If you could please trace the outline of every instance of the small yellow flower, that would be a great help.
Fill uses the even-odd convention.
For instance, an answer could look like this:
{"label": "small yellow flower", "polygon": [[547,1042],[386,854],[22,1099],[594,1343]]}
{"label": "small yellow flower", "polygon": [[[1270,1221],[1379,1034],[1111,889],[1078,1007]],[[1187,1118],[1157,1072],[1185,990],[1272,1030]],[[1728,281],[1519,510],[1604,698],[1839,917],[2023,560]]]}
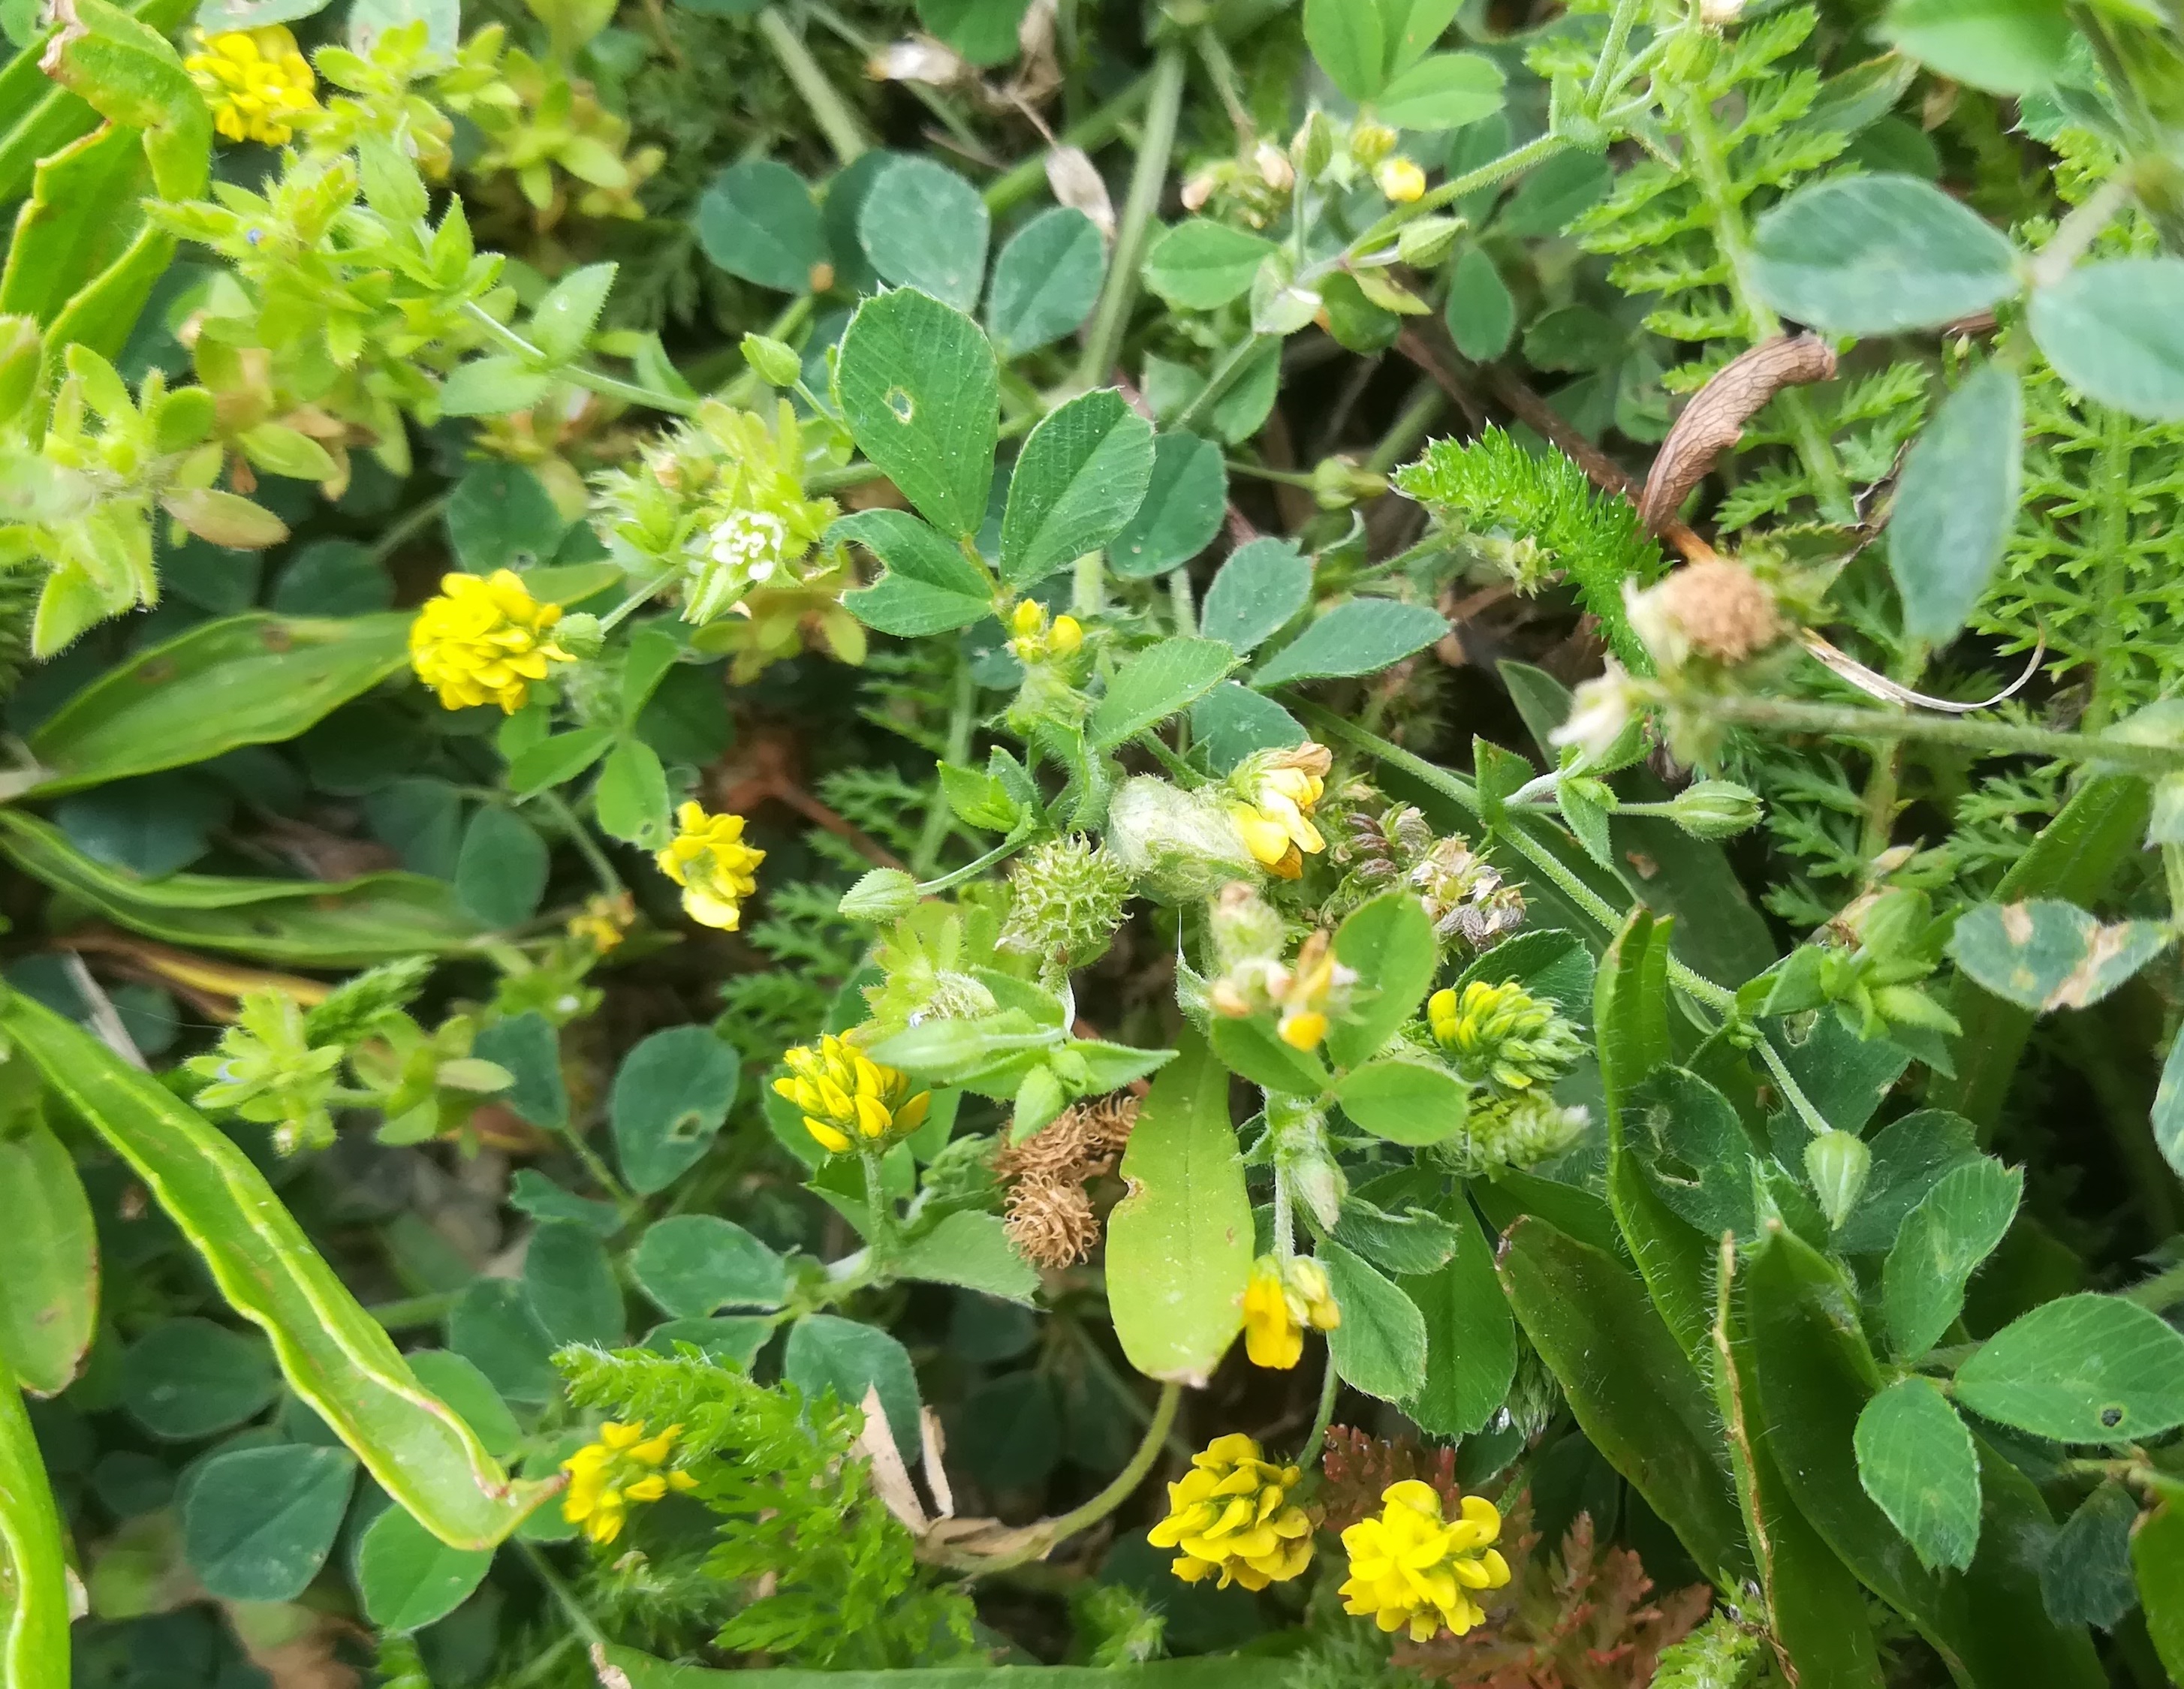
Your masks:
{"label": "small yellow flower", "polygon": [[621,1533],[629,1504],[656,1501],[671,1491],[686,1491],[694,1488],[696,1480],[686,1470],[662,1469],[683,1426],[673,1424],[648,1439],[642,1424],[609,1422],[600,1425],[599,1441],[582,1447],[561,1464],[571,1478],[562,1508],[564,1519],[580,1527],[589,1540],[604,1546]]}
{"label": "small yellow flower", "polygon": [[1379,164],[1375,174],[1377,182],[1384,196],[1392,202],[1398,203],[1412,203],[1420,199],[1425,192],[1426,180],[1424,170],[1410,158],[1398,154],[1387,159]]}
{"label": "small yellow flower", "polygon": [[277,25],[200,37],[202,49],[183,61],[209,103],[217,131],[227,139],[281,146],[292,138],[296,120],[319,110],[313,72],[287,28]]}
{"label": "small yellow flower", "polygon": [[1341,1315],[1323,1268],[1309,1257],[1293,1257],[1285,1263],[1269,1255],[1256,1261],[1242,1298],[1247,1357],[1254,1365],[1273,1369],[1294,1368],[1301,1357],[1306,1327],[1327,1332],[1340,1326]]}
{"label": "small yellow flower", "polygon": [[1407,1628],[1412,1642],[1425,1642],[1444,1628],[1460,1636],[1484,1620],[1485,1614],[1468,1591],[1502,1587],[1511,1578],[1505,1559],[1493,1547],[1502,1522],[1497,1508],[1480,1497],[1463,1497],[1458,1519],[1445,1522],[1440,1493],[1423,1482],[1406,1479],[1383,1491],[1384,1511],[1378,1519],[1366,1519],[1341,1533],[1350,1559],[1350,1576],[1340,1588],[1348,1613],[1372,1616],[1384,1632]]}
{"label": "small yellow flower", "polygon": [[1550,1001],[1535,997],[1518,984],[1473,980],[1457,990],[1443,988],[1428,1000],[1427,1018],[1434,1036],[1467,1079],[1490,1084],[1504,1094],[1521,1093],[1542,1082],[1552,1084],[1574,1060],[1584,1047],[1579,1034]]}
{"label": "small yellow flower", "polygon": [[603,956],[620,945],[635,918],[634,901],[627,892],[615,895],[598,894],[590,898],[581,912],[569,919],[564,929],[570,939],[588,945],[596,954]]}
{"label": "small yellow flower", "polygon": [[833,1035],[827,1035],[816,1049],[801,1045],[785,1053],[791,1075],[774,1080],[773,1090],[801,1110],[806,1129],[822,1146],[834,1155],[846,1152],[856,1140],[876,1144],[913,1130],[925,1120],[930,1103],[929,1091],[908,1095],[909,1082],[904,1073],[871,1060]]}
{"label": "small yellow flower", "polygon": [[1047,659],[1065,659],[1076,654],[1082,648],[1084,635],[1082,626],[1073,616],[1065,614],[1050,620],[1046,609],[1034,599],[1020,600],[1011,617],[1012,637],[1008,644],[1012,654],[1027,665]]}
{"label": "small yellow flower", "polygon": [[1192,1460],[1192,1470],[1168,1487],[1171,1512],[1149,1534],[1152,1546],[1181,1550],[1171,1569],[1183,1581],[1194,1583],[1217,1574],[1221,1588],[1234,1582],[1252,1591],[1298,1576],[1311,1561],[1312,1523],[1307,1513],[1288,1499],[1301,1474],[1296,1466],[1279,1467],[1262,1458],[1260,1447],[1247,1435],[1230,1434],[1216,1439]]}
{"label": "small yellow flower", "polygon": [[755,872],[766,853],[743,843],[744,818],[734,814],[710,815],[695,801],[684,803],[677,811],[677,835],[655,859],[662,873],[683,889],[682,900],[686,913],[702,924],[733,932],[739,926],[742,900],[755,892]]}
{"label": "small yellow flower", "polygon": [[1325,746],[1309,742],[1290,750],[1262,753],[1245,760],[1232,778],[1230,811],[1252,856],[1276,877],[1294,880],[1302,874],[1302,855],[1323,852],[1325,842],[1310,818],[1324,790],[1325,778],[1331,766],[1331,754]]}
{"label": "small yellow flower", "polygon": [[412,665],[421,680],[437,692],[443,706],[451,710],[494,702],[510,714],[524,705],[531,683],[546,678],[550,663],[573,661],[571,655],[554,642],[550,631],[561,617],[560,606],[536,601],[514,571],[501,569],[488,577],[454,572],[442,577],[442,594],[426,601],[411,623],[409,638]]}

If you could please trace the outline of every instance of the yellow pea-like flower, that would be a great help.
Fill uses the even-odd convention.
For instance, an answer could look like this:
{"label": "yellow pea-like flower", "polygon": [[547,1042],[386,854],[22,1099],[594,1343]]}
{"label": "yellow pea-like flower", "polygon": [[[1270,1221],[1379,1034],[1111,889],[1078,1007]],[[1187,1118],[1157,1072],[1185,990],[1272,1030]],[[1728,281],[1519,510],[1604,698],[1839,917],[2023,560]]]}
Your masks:
{"label": "yellow pea-like flower", "polygon": [[314,72],[287,27],[275,25],[201,37],[200,50],[185,59],[184,64],[206,99],[217,131],[227,139],[281,145],[290,141],[296,121],[318,111]]}
{"label": "yellow pea-like flower", "polygon": [[671,1491],[688,1491],[697,1485],[691,1473],[679,1469],[662,1470],[683,1427],[674,1424],[647,1439],[642,1423],[608,1422],[599,1427],[598,1440],[579,1449],[561,1464],[571,1480],[561,1506],[564,1519],[580,1527],[589,1540],[601,1545],[613,1541],[624,1526],[630,1504],[657,1501]]}
{"label": "yellow pea-like flower", "polygon": [[772,1082],[775,1091],[798,1108],[812,1138],[832,1154],[845,1153],[859,1143],[878,1146],[916,1129],[926,1118],[930,1105],[930,1092],[911,1094],[907,1075],[859,1053],[837,1036],[826,1035],[817,1046],[800,1046],[787,1051],[783,1058],[790,1073]]}
{"label": "yellow pea-like flower", "polygon": [[450,710],[492,703],[510,714],[525,705],[531,683],[545,679],[553,663],[573,661],[571,655],[554,642],[551,631],[563,615],[560,605],[537,601],[514,571],[503,569],[488,577],[450,572],[441,580],[441,594],[426,601],[411,623],[408,639],[413,667],[422,682],[437,691],[443,706]]}
{"label": "yellow pea-like flower", "polygon": [[1483,1621],[1485,1615],[1472,1592],[1505,1586],[1510,1580],[1509,1567],[1493,1545],[1502,1524],[1497,1508],[1480,1497],[1463,1497],[1457,1519],[1446,1519],[1440,1492],[1419,1480],[1405,1479],[1383,1491],[1383,1512],[1344,1530],[1342,1539],[1350,1559],[1350,1576],[1340,1589],[1348,1613],[1373,1618],[1384,1631],[1407,1630],[1413,1642],[1427,1642],[1444,1628],[1460,1636]]}
{"label": "yellow pea-like flower", "polygon": [[1218,1437],[1192,1459],[1192,1469],[1181,1480],[1168,1486],[1170,1512],[1149,1534],[1153,1547],[1179,1550],[1170,1569],[1186,1583],[1217,1576],[1221,1588],[1234,1583],[1254,1591],[1298,1576],[1313,1555],[1312,1520],[1290,1497],[1302,1474],[1296,1466],[1278,1466],[1262,1458],[1259,1444],[1240,1432]]}
{"label": "yellow pea-like flower", "polygon": [[742,902],[756,890],[755,872],[766,853],[744,843],[744,818],[734,814],[710,815],[697,802],[686,802],[677,810],[677,834],[655,858],[661,872],[682,888],[684,911],[699,923],[733,932],[739,926]]}

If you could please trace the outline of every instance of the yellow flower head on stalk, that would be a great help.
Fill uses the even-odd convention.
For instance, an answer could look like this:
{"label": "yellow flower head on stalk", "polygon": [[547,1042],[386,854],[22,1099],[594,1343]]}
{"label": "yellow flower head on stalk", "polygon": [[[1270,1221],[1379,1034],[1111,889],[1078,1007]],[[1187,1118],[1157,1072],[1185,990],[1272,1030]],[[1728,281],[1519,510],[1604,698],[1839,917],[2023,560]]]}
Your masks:
{"label": "yellow flower head on stalk", "polygon": [[1384,195],[1393,203],[1402,204],[1415,203],[1424,196],[1426,186],[1425,172],[1417,163],[1398,153],[1382,161],[1376,170],[1375,179]]}
{"label": "yellow flower head on stalk", "polygon": [[554,643],[551,631],[563,615],[560,605],[536,601],[515,572],[501,569],[488,577],[453,572],[443,577],[441,594],[426,601],[411,623],[409,639],[412,665],[421,680],[437,692],[443,706],[449,710],[493,703],[511,715],[526,703],[530,683],[545,679],[551,663],[573,661],[572,655]]}
{"label": "yellow flower head on stalk", "polygon": [[1008,644],[1012,654],[1027,665],[1045,659],[1073,656],[1082,647],[1084,635],[1081,623],[1067,613],[1050,620],[1045,607],[1032,599],[1020,601],[1011,616],[1011,638]]}
{"label": "yellow flower head on stalk", "polygon": [[843,1154],[858,1141],[876,1145],[916,1129],[927,1118],[931,1093],[922,1090],[911,1096],[906,1074],[869,1059],[833,1035],[827,1035],[817,1048],[799,1045],[783,1056],[791,1073],[773,1082],[773,1090],[801,1110],[807,1131],[829,1153]]}
{"label": "yellow flower head on stalk", "polygon": [[1286,750],[1260,753],[1244,761],[1232,778],[1230,811],[1253,857],[1277,877],[1293,880],[1301,876],[1303,855],[1321,853],[1325,842],[1310,817],[1323,794],[1332,758],[1327,747],[1308,742]]}
{"label": "yellow flower head on stalk", "polygon": [[282,146],[292,139],[295,121],[319,111],[314,73],[287,28],[275,25],[202,37],[200,50],[184,59],[185,64],[209,104],[217,132],[229,139]]}
{"label": "yellow flower head on stalk", "polygon": [[739,925],[742,900],[755,893],[755,872],[766,853],[744,843],[744,817],[733,814],[710,815],[695,801],[682,804],[677,812],[677,834],[655,858],[660,872],[682,888],[684,911],[701,924],[733,932]]}
{"label": "yellow flower head on stalk", "polygon": [[672,1424],[648,1439],[642,1424],[609,1422],[600,1425],[599,1440],[579,1449],[561,1465],[571,1476],[562,1508],[564,1519],[580,1527],[591,1541],[603,1545],[612,1541],[621,1530],[629,1505],[658,1500],[670,1491],[686,1491],[695,1487],[695,1480],[687,1471],[663,1469],[682,1425]]}
{"label": "yellow flower head on stalk", "polygon": [[588,899],[582,911],[567,921],[565,930],[570,939],[588,945],[596,954],[603,956],[620,945],[635,918],[634,901],[627,892],[615,895],[598,894]]}
{"label": "yellow flower head on stalk", "polygon": [[1383,1493],[1384,1512],[1345,1530],[1341,1537],[1350,1558],[1350,1576],[1340,1588],[1348,1613],[1373,1617],[1384,1632],[1407,1628],[1412,1642],[1425,1642],[1444,1628],[1460,1636],[1484,1620],[1485,1614],[1468,1592],[1504,1586],[1510,1580],[1509,1566],[1492,1545],[1499,1535],[1502,1518],[1495,1507],[1480,1497],[1464,1496],[1456,1520],[1445,1520],[1440,1494],[1424,1482],[1408,1479],[1390,1486]]}
{"label": "yellow flower head on stalk", "polygon": [[1192,1459],[1192,1469],[1180,1481],[1169,1485],[1170,1513],[1149,1533],[1152,1546],[1180,1550],[1171,1568],[1175,1576],[1191,1584],[1217,1574],[1220,1588],[1234,1582],[1253,1591],[1301,1575],[1312,1558],[1312,1520],[1289,1498],[1301,1475],[1300,1468],[1276,1466],[1262,1458],[1256,1441],[1242,1433],[1218,1437]]}
{"label": "yellow flower head on stalk", "polygon": [[1340,1312],[1323,1269],[1309,1257],[1295,1257],[1284,1263],[1269,1254],[1256,1261],[1242,1298],[1246,1352],[1252,1364],[1273,1369],[1294,1368],[1301,1357],[1305,1328],[1329,1331],[1340,1325]]}

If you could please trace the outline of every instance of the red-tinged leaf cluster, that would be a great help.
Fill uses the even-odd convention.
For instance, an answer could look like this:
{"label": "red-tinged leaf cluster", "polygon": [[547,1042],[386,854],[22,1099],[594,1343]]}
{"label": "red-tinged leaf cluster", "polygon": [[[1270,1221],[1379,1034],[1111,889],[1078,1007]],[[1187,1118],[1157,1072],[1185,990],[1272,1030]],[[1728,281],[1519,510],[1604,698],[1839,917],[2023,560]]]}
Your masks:
{"label": "red-tinged leaf cluster", "polygon": [[1460,1638],[1444,1633],[1425,1644],[1399,1643],[1394,1662],[1455,1689],[1642,1689],[1652,1681],[1661,1652],[1691,1630],[1707,1614],[1713,1592],[1700,1584],[1651,1600],[1653,1586],[1637,1554],[1623,1547],[1597,1548],[1590,1515],[1580,1513],[1563,1539],[1559,1554],[1538,1552],[1539,1535],[1529,1529],[1529,1497],[1520,1497],[1508,1513],[1502,1545],[1513,1572],[1508,1587],[1484,1598],[1487,1622]]}
{"label": "red-tinged leaf cluster", "polygon": [[1323,1485],[1318,1495],[1329,1529],[1338,1532],[1381,1511],[1383,1493],[1390,1485],[1409,1479],[1425,1481],[1440,1494],[1446,1512],[1452,1518],[1463,1491],[1454,1478],[1454,1448],[1426,1449],[1407,1435],[1390,1441],[1374,1438],[1352,1428],[1332,1425],[1328,1431],[1321,1458]]}

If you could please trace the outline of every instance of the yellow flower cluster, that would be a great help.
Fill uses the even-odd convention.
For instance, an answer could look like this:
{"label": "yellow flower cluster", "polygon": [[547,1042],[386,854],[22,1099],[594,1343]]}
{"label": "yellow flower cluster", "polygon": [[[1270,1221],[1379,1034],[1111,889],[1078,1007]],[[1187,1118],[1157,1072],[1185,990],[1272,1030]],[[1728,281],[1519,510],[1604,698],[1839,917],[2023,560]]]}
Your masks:
{"label": "yellow flower cluster", "polygon": [[1325,842],[1310,818],[1324,790],[1325,778],[1331,766],[1331,754],[1325,746],[1309,742],[1291,749],[1256,755],[1240,765],[1233,784],[1237,794],[1228,808],[1252,856],[1276,877],[1294,880],[1302,874],[1302,855],[1323,852]]}
{"label": "yellow flower cluster", "polygon": [[313,71],[287,28],[276,25],[201,37],[201,49],[183,61],[205,98],[219,134],[231,140],[283,145],[292,138],[296,120],[319,110]]}
{"label": "yellow flower cluster", "polygon": [[573,661],[571,654],[554,642],[551,631],[562,615],[560,606],[537,602],[515,572],[503,569],[488,577],[452,572],[442,578],[441,594],[425,602],[410,625],[409,641],[412,666],[421,681],[437,691],[443,706],[450,710],[493,703],[510,715],[526,703],[530,683],[545,678],[551,663]]}
{"label": "yellow flower cluster", "polygon": [[670,1491],[686,1491],[695,1487],[695,1480],[685,1470],[662,1469],[682,1428],[675,1424],[648,1439],[642,1424],[609,1422],[599,1426],[599,1440],[581,1448],[561,1465],[571,1479],[562,1505],[563,1517],[596,1544],[611,1543],[622,1529],[629,1504],[656,1501]]}
{"label": "yellow flower cluster", "polygon": [[677,834],[655,857],[657,866],[666,877],[682,888],[682,903],[687,914],[701,924],[733,932],[739,925],[742,900],[755,893],[755,872],[766,853],[744,843],[744,817],[733,814],[710,815],[698,802],[685,802],[677,811]]}
{"label": "yellow flower cluster", "polygon": [[1045,606],[1028,598],[1018,603],[1010,619],[1012,634],[1008,648],[1019,661],[1028,664],[1050,658],[1065,658],[1075,655],[1082,647],[1084,635],[1081,625],[1073,616],[1065,614],[1050,620]]}
{"label": "yellow flower cluster", "polygon": [[599,956],[604,956],[620,945],[635,919],[635,907],[631,895],[627,891],[615,895],[598,894],[588,899],[582,911],[567,921],[565,930],[570,939],[586,944]]}
{"label": "yellow flower cluster", "polygon": [[1285,1263],[1271,1255],[1261,1257],[1255,1264],[1242,1299],[1246,1352],[1253,1365],[1283,1370],[1295,1367],[1301,1356],[1305,1328],[1330,1331],[1340,1326],[1341,1314],[1323,1269],[1309,1257],[1293,1257]]}
{"label": "yellow flower cluster", "polygon": [[1573,1062],[1584,1047],[1575,1028],[1560,1017],[1553,1002],[1534,996],[1518,984],[1473,980],[1461,989],[1438,989],[1427,1002],[1429,1030],[1468,1080],[1491,1084],[1506,1094],[1521,1093],[1542,1082],[1551,1083]]}
{"label": "yellow flower cluster", "polygon": [[1491,1545],[1499,1536],[1502,1519],[1496,1507],[1479,1497],[1464,1496],[1457,1520],[1444,1520],[1440,1494],[1424,1482],[1405,1479],[1383,1491],[1384,1512],[1346,1529],[1341,1537],[1350,1558],[1350,1576],[1340,1589],[1349,1614],[1373,1617],[1384,1632],[1407,1628],[1411,1640],[1424,1643],[1444,1628],[1460,1636],[1484,1620],[1485,1614],[1468,1591],[1505,1586],[1511,1576],[1507,1562]]}
{"label": "yellow flower cluster", "polygon": [[827,1035],[817,1049],[801,1045],[785,1052],[790,1075],[773,1081],[773,1090],[802,1112],[806,1129],[829,1153],[845,1153],[856,1140],[875,1145],[913,1130],[925,1120],[930,1102],[929,1091],[907,1095],[910,1083],[904,1073],[872,1061],[834,1036]]}
{"label": "yellow flower cluster", "polygon": [[1170,1513],[1149,1533],[1152,1546],[1180,1549],[1171,1569],[1178,1579],[1192,1584],[1217,1574],[1221,1588],[1234,1583],[1253,1591],[1301,1575],[1312,1558],[1312,1519],[1289,1496],[1301,1478],[1300,1468],[1277,1466],[1262,1458],[1260,1447],[1251,1437],[1240,1433],[1218,1437],[1192,1459],[1192,1469],[1178,1482],[1169,1485]]}

